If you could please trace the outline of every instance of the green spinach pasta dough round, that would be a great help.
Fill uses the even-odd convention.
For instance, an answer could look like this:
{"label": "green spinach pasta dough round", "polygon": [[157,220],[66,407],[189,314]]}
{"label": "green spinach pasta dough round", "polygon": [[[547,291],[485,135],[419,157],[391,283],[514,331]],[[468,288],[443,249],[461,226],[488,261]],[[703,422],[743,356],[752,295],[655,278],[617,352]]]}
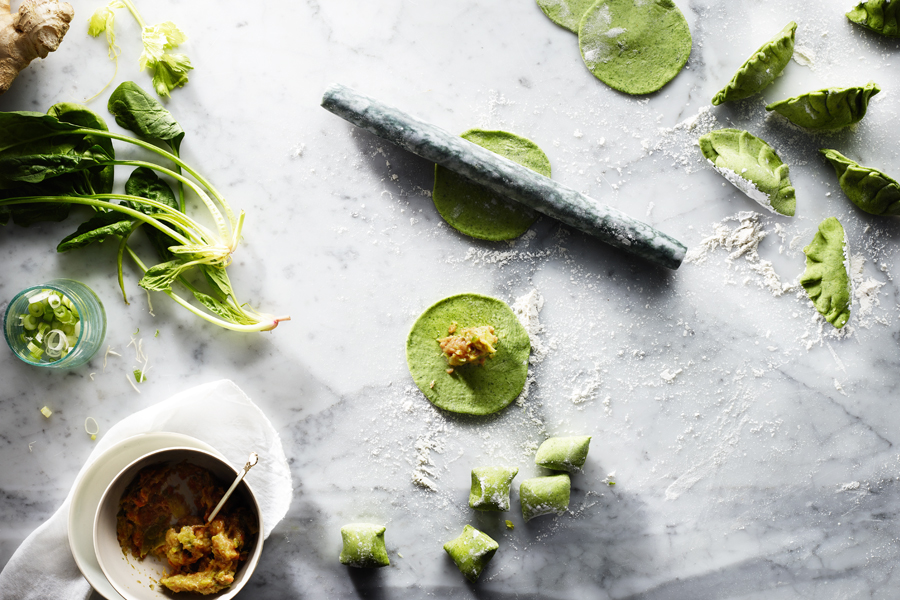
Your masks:
{"label": "green spinach pasta dough round", "polygon": [[[430,307],[417,319],[407,338],[406,354],[409,370],[416,385],[434,405],[447,411],[477,415],[492,414],[508,406],[522,391],[527,375],[530,344],[528,334],[508,305],[498,299],[476,294],[460,294],[443,299]],[[497,339],[493,343],[494,353],[481,359],[460,365],[449,361],[440,341],[448,339],[448,334],[491,326]]]}
{"label": "green spinach pasta dough round", "polygon": [[537,0],[538,5],[548,18],[559,25],[577,34],[580,22],[584,14],[597,0]]}
{"label": "green spinach pasta dough round", "polygon": [[596,77],[614,89],[633,95],[647,94],[657,91],[677,75],[687,62],[692,47],[692,37],[684,16],[672,0],[600,0],[584,14],[579,26],[579,44],[584,62]]}
{"label": "green spinach pasta dough round", "polygon": [[[534,223],[538,215],[535,211],[517,202],[503,197],[486,187],[476,183],[440,165],[435,165],[435,180],[432,198],[437,209],[445,221],[460,232],[475,238],[494,241],[513,239],[523,234]],[[549,160],[542,150],[530,140],[507,132],[472,129],[460,135],[465,139],[550,178],[551,170]]]}

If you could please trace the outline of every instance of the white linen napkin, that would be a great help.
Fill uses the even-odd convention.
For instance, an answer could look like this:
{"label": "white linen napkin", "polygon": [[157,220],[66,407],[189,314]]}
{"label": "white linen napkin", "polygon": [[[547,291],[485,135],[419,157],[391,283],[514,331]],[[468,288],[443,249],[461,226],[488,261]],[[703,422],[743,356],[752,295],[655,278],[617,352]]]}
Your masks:
{"label": "white linen napkin", "polygon": [[[100,440],[83,467],[76,481],[93,461],[108,448],[125,439],[143,433],[165,431],[189,435],[207,443],[224,455],[235,468],[241,468],[251,451],[259,453],[260,461],[247,476],[261,509],[265,538],[286,514],[292,498],[292,484],[290,470],[277,432],[264,414],[237,385],[227,379],[192,388],[127,417],[112,427]],[[71,489],[61,507],[22,543],[0,574],[0,598],[13,600],[88,599],[92,593],[91,587],[81,574],[69,549],[67,534],[67,518],[72,495]]]}

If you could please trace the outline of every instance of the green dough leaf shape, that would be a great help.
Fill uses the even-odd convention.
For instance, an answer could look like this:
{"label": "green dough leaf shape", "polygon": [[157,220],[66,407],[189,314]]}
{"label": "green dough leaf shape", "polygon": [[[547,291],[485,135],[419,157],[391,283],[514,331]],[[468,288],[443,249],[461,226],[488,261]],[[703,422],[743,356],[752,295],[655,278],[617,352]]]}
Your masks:
{"label": "green dough leaf shape", "polygon": [[660,89],[680,72],[689,58],[692,42],[690,30],[683,14],[671,0],[600,0],[584,13],[578,29],[580,50],[587,68],[599,79],[614,89],[633,95],[649,94]]}
{"label": "green dough leaf shape", "polygon": [[889,37],[900,37],[900,3],[896,0],[870,0],[860,3],[845,15],[850,21],[877,33]]}
{"label": "green dough leaf shape", "polygon": [[[494,241],[514,239],[525,233],[538,217],[538,213],[525,205],[501,196],[488,188],[476,183],[453,171],[435,164],[435,181],[432,196],[435,206],[445,221],[455,229],[474,238]],[[532,141],[508,132],[472,129],[463,133],[461,137],[549,178],[551,174],[550,162],[545,153]]]}
{"label": "green dough leaf shape", "polygon": [[384,567],[390,564],[385,545],[384,536],[386,530],[385,526],[365,523],[352,523],[341,527],[343,546],[339,559],[342,564],[355,567],[364,568]]}
{"label": "green dough leaf shape", "polygon": [[538,449],[535,458],[535,463],[539,466],[554,470],[573,472],[579,471],[584,466],[589,449],[591,436],[571,436],[569,437],[555,437],[545,440]]}
{"label": "green dough leaf shape", "polygon": [[713,105],[745,99],[760,92],[771,84],[787,65],[793,54],[796,27],[797,23],[792,21],[748,58],[742,65],[727,85],[715,95],[712,101]]}
{"label": "green dough leaf shape", "polygon": [[508,511],[510,507],[510,484],[518,472],[518,468],[510,468],[497,466],[473,467],[471,474],[471,486],[469,500],[469,507],[481,511]]}
{"label": "green dough leaf shape", "polygon": [[861,165],[832,149],[821,149],[820,151],[832,165],[835,170],[840,185],[845,194],[857,207],[866,212],[874,215],[889,216],[900,215],[900,183],[879,170]]}
{"label": "green dough leaf shape", "polygon": [[830,216],[819,224],[818,231],[809,245],[802,249],[806,255],[806,269],[799,280],[819,313],[838,330],[845,325],[851,315],[851,281],[849,273],[849,256],[844,229],[836,218]]}
{"label": "green dough leaf shape", "polygon": [[872,81],[862,87],[828,88],[812,92],[767,105],[765,110],[778,112],[796,125],[813,130],[828,130],[839,129],[859,122],[866,114],[870,98],[881,91],[878,85]]}
{"label": "green dough leaf shape", "polygon": [[465,525],[462,533],[459,537],[444,544],[443,548],[453,560],[462,574],[471,582],[476,582],[481,573],[499,548],[499,544],[486,534],[469,525]]}
{"label": "green dough leaf shape", "polygon": [[557,24],[577,34],[580,22],[585,12],[598,0],[537,0],[538,5],[547,17]]}
{"label": "green dough leaf shape", "polygon": [[700,137],[699,144],[701,151],[719,173],[748,196],[770,211],[787,216],[794,216],[796,205],[795,191],[790,181],[788,165],[784,164],[773,149],[764,141],[746,131],[727,128],[713,131]]}
{"label": "green dough leaf shape", "polygon": [[526,522],[537,517],[550,514],[561,515],[567,510],[570,498],[571,488],[570,476],[566,473],[529,479],[522,482],[519,492],[523,517]]}
{"label": "green dough leaf shape", "polygon": [[[414,382],[430,402],[439,408],[452,412],[476,415],[493,414],[509,405],[522,391],[527,377],[530,340],[526,331],[508,305],[498,299],[476,294],[460,294],[443,299],[428,308],[416,321],[407,338],[406,354],[408,366]],[[489,325],[493,326],[497,337],[496,352],[481,365],[470,364],[456,367],[451,375],[447,373],[448,364],[437,340],[446,336],[453,321],[461,328]]]}

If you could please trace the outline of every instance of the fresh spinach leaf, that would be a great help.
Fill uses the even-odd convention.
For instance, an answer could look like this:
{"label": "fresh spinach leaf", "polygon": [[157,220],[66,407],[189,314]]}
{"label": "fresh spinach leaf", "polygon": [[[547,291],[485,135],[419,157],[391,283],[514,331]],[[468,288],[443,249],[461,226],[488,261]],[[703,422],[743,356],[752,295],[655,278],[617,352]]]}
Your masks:
{"label": "fresh spinach leaf", "polygon": [[24,111],[0,112],[0,154],[13,147],[41,140],[59,134],[73,131],[79,126],[63,122],[53,116],[35,112]]}
{"label": "fresh spinach leaf", "polygon": [[172,284],[185,269],[190,268],[185,264],[191,259],[187,258],[182,258],[158,264],[149,268],[145,273],[139,283],[141,287],[150,291],[171,291]]}
{"label": "fresh spinach leaf", "polygon": [[167,109],[133,82],[123,82],[114,91],[109,98],[108,109],[115,117],[117,124],[145,138],[167,142],[177,154],[185,132]]}
{"label": "fresh spinach leaf", "polygon": [[136,222],[125,213],[113,212],[106,212],[97,214],[79,226],[76,231],[63,239],[57,247],[58,253],[86,246],[96,241],[101,241],[110,236],[122,236],[128,234]]}
{"label": "fresh spinach leaf", "polygon": [[57,152],[43,153],[33,152],[15,155],[0,154],[0,189],[6,189],[18,187],[23,183],[37,183],[62,175],[100,166],[111,159],[100,146],[92,146],[84,152],[75,148]]}
{"label": "fresh spinach leaf", "polygon": [[[177,209],[178,205],[176,198],[168,184],[160,178],[151,169],[140,167],[133,171],[125,185],[126,194],[151,199]],[[174,256],[168,249],[170,246],[178,244],[178,242],[162,232],[152,227],[145,227],[144,231],[156,250],[162,261],[171,261]],[[151,214],[158,211],[146,205],[126,200],[121,202],[121,204],[142,212],[146,214]],[[175,225],[169,224],[174,229],[179,230]]]}
{"label": "fresh spinach leaf", "polygon": [[194,297],[204,306],[212,312],[229,321],[241,324],[250,324],[254,321],[241,312],[226,304],[210,296],[198,291],[193,291]]}
{"label": "fresh spinach leaf", "polygon": [[224,268],[210,266],[206,265],[201,269],[205,277],[211,288],[220,300],[225,300],[232,292],[230,280]]}
{"label": "fresh spinach leaf", "polygon": [[[48,111],[48,115],[53,116],[63,122],[72,124],[85,128],[97,129],[103,131],[109,131],[104,119],[86,107],[76,103],[63,102],[52,106]],[[94,193],[111,193],[113,189],[114,177],[114,165],[106,165],[101,167],[91,168],[88,176]],[[107,137],[87,135],[85,140],[92,145],[99,145],[110,158],[115,158],[115,152],[111,138]]]}

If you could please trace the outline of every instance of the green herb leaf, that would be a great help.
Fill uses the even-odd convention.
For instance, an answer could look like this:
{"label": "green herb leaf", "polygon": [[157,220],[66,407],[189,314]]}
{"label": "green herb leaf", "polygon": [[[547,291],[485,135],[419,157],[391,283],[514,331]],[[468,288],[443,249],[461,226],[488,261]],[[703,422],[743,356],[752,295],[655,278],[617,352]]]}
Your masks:
{"label": "green herb leaf", "polygon": [[167,54],[162,55],[159,61],[155,64],[154,73],[152,81],[157,94],[167,98],[176,87],[183,87],[188,81],[188,71],[193,69],[189,59],[185,54]]}
{"label": "green herb leaf", "polygon": [[218,267],[208,266],[203,266],[202,271],[211,287],[218,296],[220,300],[224,300],[234,293],[226,269]]}
{"label": "green herb leaf", "polygon": [[176,153],[185,134],[182,128],[167,109],[133,82],[124,82],[111,94],[108,104],[108,109],[115,117],[117,124],[145,138],[164,141],[169,144]]}
{"label": "green herb leaf", "polygon": [[133,372],[134,377],[137,383],[142,383],[146,381],[146,377],[143,371],[139,369],[134,369]]}
{"label": "green herb leaf", "polygon": [[193,291],[194,297],[209,310],[215,314],[229,321],[240,324],[253,324],[255,321],[247,317],[247,315],[231,306],[199,291]]}
{"label": "green herb leaf", "polygon": [[161,263],[151,267],[147,270],[139,283],[140,287],[150,291],[170,291],[172,284],[182,272],[192,266],[187,264],[190,258],[184,258]]}
{"label": "green herb leaf", "polygon": [[[90,128],[108,132],[108,127],[104,119],[85,106],[75,103],[63,102],[52,106],[48,111],[48,115],[55,117],[62,122],[69,123],[84,128]],[[107,165],[90,169],[89,180],[94,193],[112,193],[114,178],[114,165]],[[115,159],[115,152],[111,138],[87,135],[84,140],[91,145],[100,146],[108,157]]]}
{"label": "green herb leaf", "polygon": [[118,212],[109,212],[105,213],[99,213],[80,225],[75,232],[63,239],[57,247],[58,253],[86,246],[96,241],[101,241],[110,236],[123,236],[128,234],[136,222],[126,215]]}

